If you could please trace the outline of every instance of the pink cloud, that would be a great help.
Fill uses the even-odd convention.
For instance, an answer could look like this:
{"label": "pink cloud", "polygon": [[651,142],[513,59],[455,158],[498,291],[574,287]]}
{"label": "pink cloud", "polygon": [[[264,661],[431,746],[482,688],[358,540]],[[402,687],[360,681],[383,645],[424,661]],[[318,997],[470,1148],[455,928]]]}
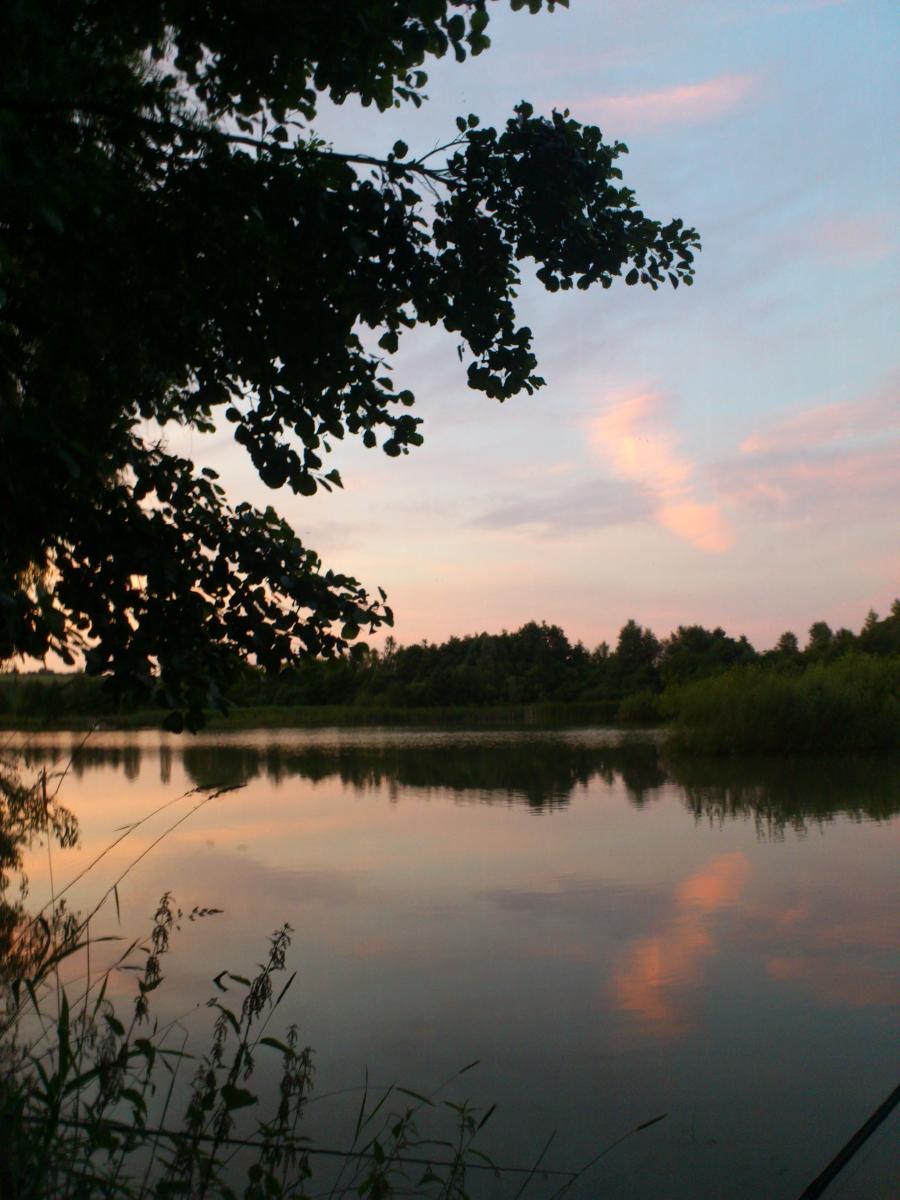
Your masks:
{"label": "pink cloud", "polygon": [[828,256],[841,262],[852,263],[879,261],[890,256],[894,249],[890,220],[884,213],[858,216],[846,216],[823,221],[813,232],[816,243]]}
{"label": "pink cloud", "polygon": [[881,503],[900,503],[900,444],[881,448],[852,451],[787,460],[783,458],[739,461],[722,464],[719,470],[720,491],[731,503],[773,514],[779,512],[788,517],[805,517],[837,509],[846,514],[851,508],[868,508],[873,497]]}
{"label": "pink cloud", "polygon": [[730,548],[733,538],[728,523],[715,504],[700,502],[693,497],[695,466],[678,452],[676,435],[666,427],[665,402],[657,392],[640,392],[628,395],[589,423],[588,435],[591,446],[622,478],[640,486],[649,497],[657,522],[674,535],[707,552],[722,553]]}
{"label": "pink cloud", "polygon": [[714,504],[701,504],[691,501],[682,501],[674,504],[662,504],[656,513],[659,523],[677,536],[708,552],[722,553],[730,549],[733,539],[728,523]]}
{"label": "pink cloud", "polygon": [[659,934],[633,942],[613,973],[612,994],[614,1004],[640,1021],[646,1031],[671,1038],[683,1035],[691,1025],[685,998],[700,984],[704,959],[717,951],[717,940],[710,922],[716,914],[737,904],[750,876],[750,863],[744,854],[736,852],[715,857],[703,869],[679,883],[668,920]]}
{"label": "pink cloud", "polygon": [[900,372],[896,372],[868,395],[856,400],[836,402],[797,412],[744,440],[739,447],[741,455],[775,454],[780,455],[813,450],[866,437],[880,436],[900,428]]}
{"label": "pink cloud", "polygon": [[719,464],[714,473],[720,494],[731,503],[769,515],[805,518],[838,508],[845,512],[852,507],[868,507],[876,497],[881,510],[892,501],[900,503],[900,411],[897,374],[891,376],[872,392],[856,400],[831,403],[795,413],[749,436],[740,445],[738,455]]}
{"label": "pink cloud", "polygon": [[757,86],[757,78],[750,74],[724,74],[699,83],[678,85],[656,90],[589,97],[573,105],[579,116],[632,128],[659,127],[674,124],[703,122],[716,119],[738,108]]}

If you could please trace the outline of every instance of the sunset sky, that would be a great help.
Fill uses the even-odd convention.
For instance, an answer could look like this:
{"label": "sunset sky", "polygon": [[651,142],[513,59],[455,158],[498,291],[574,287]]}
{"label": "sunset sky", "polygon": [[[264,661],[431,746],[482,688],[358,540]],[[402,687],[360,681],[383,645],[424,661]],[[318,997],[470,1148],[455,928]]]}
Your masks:
{"label": "sunset sky", "polygon": [[680,218],[699,229],[703,244],[694,288],[655,293],[638,287],[551,296],[529,277],[520,297],[519,318],[533,328],[545,390],[498,404],[467,388],[454,337],[441,331],[417,331],[397,355],[397,379],[416,392],[426,444],[399,461],[345,442],[333,456],[346,490],[309,499],[266,491],[229,434],[170,438],[172,446],[220,469],[233,499],[274,504],[329,565],[389,592],[400,642],[516,627],[529,619],[552,621],[590,645],[610,639],[631,615],[663,635],[679,623],[721,624],[763,648],[789,627],[802,636],[815,618],[858,628],[870,606],[883,614],[900,590],[900,413],[897,362],[897,104],[898,9],[880,0],[572,0],[571,10],[533,16],[493,5],[492,50],[463,66],[448,61],[430,66],[429,105],[382,116],[351,105],[324,112],[316,130],[340,147],[384,154],[400,136],[417,156],[452,135],[455,115],[476,112],[485,123],[501,124],[524,97],[540,112],[563,106],[631,148],[622,169],[648,215]]}

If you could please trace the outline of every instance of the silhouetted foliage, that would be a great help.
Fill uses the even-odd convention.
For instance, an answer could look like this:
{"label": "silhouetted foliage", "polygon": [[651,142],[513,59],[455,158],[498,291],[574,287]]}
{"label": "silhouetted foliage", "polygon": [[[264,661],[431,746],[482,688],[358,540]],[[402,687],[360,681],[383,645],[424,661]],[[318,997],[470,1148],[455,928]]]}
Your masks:
{"label": "silhouetted foliage", "polygon": [[660,643],[651,630],[643,628],[631,618],[621,630],[615,651],[612,656],[613,674],[619,694],[632,694],[637,692],[659,690],[658,662],[660,651]]}
{"label": "silhouetted foliage", "polygon": [[[280,709],[320,709],[326,718],[329,707],[344,706],[350,721],[400,723],[426,711],[450,725],[460,713],[490,710],[491,723],[517,723],[532,706],[561,706],[560,711],[543,714],[549,725],[565,718],[586,721],[654,723],[681,711],[713,713],[703,698],[713,694],[706,683],[736,668],[757,667],[755,673],[733,675],[738,680],[788,676],[801,680],[814,667],[838,667],[846,658],[900,660],[900,606],[895,602],[888,618],[868,618],[858,637],[845,628],[828,637],[825,622],[813,623],[806,648],[801,651],[792,635],[783,635],[774,649],[758,654],[745,637],[731,638],[720,627],[681,626],[663,641],[631,619],[622,627],[615,652],[603,645],[590,652],[579,642],[571,643],[560,627],[531,621],[515,632],[454,637],[440,644],[426,642],[400,647],[389,637],[382,652],[367,649],[354,657],[301,659],[275,676],[248,665],[240,667],[228,695],[229,702],[252,710],[266,708],[263,723]],[[0,722],[38,718],[55,724],[92,715],[111,720],[135,707],[106,693],[98,680],[75,674],[67,676],[39,673],[0,676]],[[822,676],[828,687],[843,692],[857,676],[837,671]],[[760,723],[777,719],[760,708]],[[815,690],[813,673],[803,687]],[[873,694],[864,690],[856,698],[862,702]],[[782,690],[788,707],[792,692]]]}
{"label": "silhouetted foliage", "polygon": [[[236,2],[74,0],[52,5],[11,0],[0,11],[0,657],[85,654],[87,669],[173,709],[169,728],[198,724],[205,706],[220,705],[238,659],[275,672],[302,654],[342,653],[361,631],[391,623],[391,613],[353,578],[328,571],[273,509],[230,504],[212,471],[168,450],[159,430],[172,423],[203,433],[230,426],[265,485],[307,495],[342,484],[326,461],[334,442],[351,435],[396,457],[422,441],[412,393],[392,380],[391,360],[405,331],[419,324],[441,325],[457,339],[470,386],[499,401],[541,387],[530,329],[519,323],[514,305],[526,261],[549,292],[577,287],[692,282],[696,233],[676,219],[663,224],[645,216],[617,166],[627,147],[559,112],[541,118],[523,101],[499,131],[461,116],[443,149],[416,157],[404,143],[345,154],[312,133],[321,101],[355,98],[380,110],[425,100],[426,63],[451,51],[459,61],[488,47],[488,0],[370,1],[336,7],[330,0],[251,6]],[[443,685],[466,692],[469,679],[450,673]]]}
{"label": "silhouetted foliage", "polygon": [[664,685],[683,683],[693,679],[710,676],[739,663],[748,663],[757,660],[757,653],[743,635],[738,639],[730,638],[720,626],[711,631],[697,625],[681,626],[668,638],[662,642],[659,660],[660,677]]}

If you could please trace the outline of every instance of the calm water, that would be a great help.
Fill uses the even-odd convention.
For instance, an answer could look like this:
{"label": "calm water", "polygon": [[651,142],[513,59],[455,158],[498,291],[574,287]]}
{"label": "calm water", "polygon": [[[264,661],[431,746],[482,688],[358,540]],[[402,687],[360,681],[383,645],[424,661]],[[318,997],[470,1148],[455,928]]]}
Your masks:
{"label": "calm water", "polygon": [[[248,974],[264,953],[266,935],[287,920],[295,929],[291,960],[299,975],[282,1006],[281,1024],[296,1020],[316,1052],[318,1100],[309,1108],[310,1129],[334,1145],[349,1141],[365,1065],[373,1082],[429,1090],[475,1058],[481,1063],[446,1093],[498,1105],[484,1144],[499,1162],[528,1165],[551,1130],[558,1130],[545,1165],[576,1167],[637,1124],[665,1112],[667,1119],[610,1151],[575,1195],[583,1197],[795,1198],[897,1082],[897,867],[900,766],[896,761],[671,763],[653,740],[600,731],[543,734],[325,730],[245,732],[188,739],[156,733],[94,735],[78,755],[60,793],[81,822],[81,846],[54,856],[56,887],[74,876],[120,828],[199,784],[248,784],[196,810],[133,869],[119,888],[123,932],[143,930],[161,892],[171,888],[182,907],[216,906],[224,913],[181,929],[156,1010],[202,1024],[212,976],[224,968]],[[898,1194],[892,1170],[898,1124],[896,1113],[826,1197],[874,1200]],[[178,801],[125,839],[71,896],[75,907],[88,905],[149,844],[196,803],[197,795]],[[28,737],[28,767],[63,767],[77,738],[58,734]],[[50,894],[46,856],[31,860],[32,902]],[[119,975],[117,988],[128,994],[132,977]]]}

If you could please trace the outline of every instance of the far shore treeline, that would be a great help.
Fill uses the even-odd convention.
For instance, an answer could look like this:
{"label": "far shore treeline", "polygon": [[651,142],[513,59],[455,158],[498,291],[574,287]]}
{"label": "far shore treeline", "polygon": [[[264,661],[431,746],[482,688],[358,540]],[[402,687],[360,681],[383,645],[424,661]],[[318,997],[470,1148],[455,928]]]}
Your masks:
{"label": "far shore treeline", "polygon": [[[646,723],[672,720],[682,744],[696,750],[878,749],[900,745],[900,599],[884,619],[870,611],[858,633],[815,621],[803,643],[792,633],[783,634],[772,649],[758,652],[747,639],[697,625],[681,626],[663,640],[632,619],[621,628],[615,648],[603,643],[593,649],[571,642],[560,627],[532,621],[514,632],[453,637],[440,644],[425,642],[402,647],[389,638],[382,651],[361,647],[356,654],[333,659],[307,658],[275,676],[241,664],[227,698],[231,713],[226,724],[372,723],[382,719],[457,723],[468,714],[475,723],[529,720]],[[97,717],[110,725],[158,724],[161,718],[110,692],[103,679],[44,671],[17,673],[0,674],[0,721],[7,726],[78,725]]]}

